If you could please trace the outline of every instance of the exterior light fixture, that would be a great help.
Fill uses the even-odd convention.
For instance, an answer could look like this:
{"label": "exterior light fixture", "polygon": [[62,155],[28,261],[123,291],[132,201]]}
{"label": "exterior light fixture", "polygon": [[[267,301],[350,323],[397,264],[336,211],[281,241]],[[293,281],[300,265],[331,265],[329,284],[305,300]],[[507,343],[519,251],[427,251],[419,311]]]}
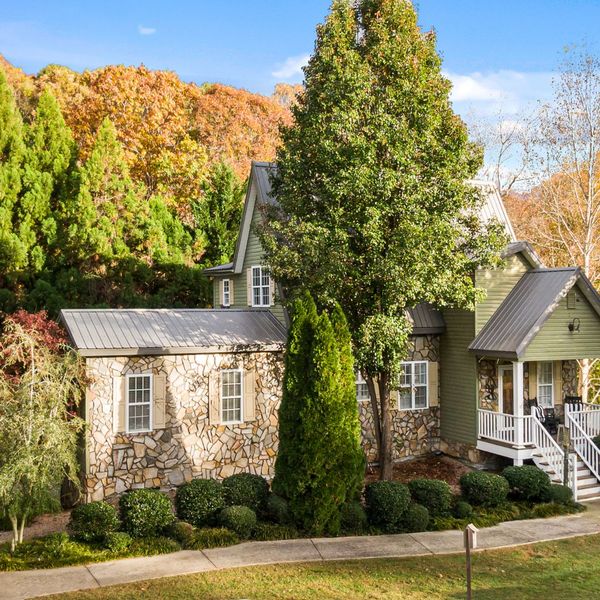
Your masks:
{"label": "exterior light fixture", "polygon": [[570,332],[579,332],[580,328],[580,319],[576,317],[568,324],[568,328]]}

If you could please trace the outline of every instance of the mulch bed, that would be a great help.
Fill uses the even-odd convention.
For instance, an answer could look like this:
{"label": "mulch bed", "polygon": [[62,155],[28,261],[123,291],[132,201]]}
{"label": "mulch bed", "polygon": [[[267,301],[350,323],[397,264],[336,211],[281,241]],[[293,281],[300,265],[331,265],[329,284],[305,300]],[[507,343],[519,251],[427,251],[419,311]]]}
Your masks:
{"label": "mulch bed", "polygon": [[[448,482],[456,494],[460,491],[459,480],[462,475],[473,470],[473,469],[453,458],[444,455],[438,456],[431,456],[407,460],[394,465],[393,480],[406,483],[412,480],[424,478],[429,479],[439,479]],[[366,483],[370,483],[379,479],[379,471],[378,467],[370,467],[365,478]]]}

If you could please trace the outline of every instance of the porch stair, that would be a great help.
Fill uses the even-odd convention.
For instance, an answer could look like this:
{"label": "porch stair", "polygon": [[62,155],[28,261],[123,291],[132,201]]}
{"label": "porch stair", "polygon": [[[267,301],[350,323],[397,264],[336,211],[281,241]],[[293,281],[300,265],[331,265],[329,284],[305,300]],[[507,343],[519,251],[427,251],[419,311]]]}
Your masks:
{"label": "porch stair", "polygon": [[[576,468],[577,483],[576,487],[577,491],[577,501],[583,501],[594,500],[600,498],[600,483],[590,470],[585,464],[581,458],[577,457]],[[542,454],[538,453],[533,453],[532,458],[535,465],[542,470],[547,473],[550,479],[553,483],[562,484],[563,482],[561,478],[544,458]]]}

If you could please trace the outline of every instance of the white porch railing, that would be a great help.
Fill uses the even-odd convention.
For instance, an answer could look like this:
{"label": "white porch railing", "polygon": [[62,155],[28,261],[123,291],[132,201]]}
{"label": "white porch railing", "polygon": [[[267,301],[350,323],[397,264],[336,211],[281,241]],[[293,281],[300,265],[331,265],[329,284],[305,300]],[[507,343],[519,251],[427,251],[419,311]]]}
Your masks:
{"label": "white porch railing", "polygon": [[[556,475],[556,479],[562,483],[564,480],[564,461],[565,455],[563,450],[550,434],[541,422],[535,415],[531,415],[531,424],[532,442],[536,449],[544,460],[548,463],[549,467]],[[534,462],[539,462],[534,458]]]}
{"label": "white porch railing", "polygon": [[593,437],[600,435],[600,405],[596,404],[582,403],[574,410],[570,408],[568,404],[565,405],[565,415],[569,415],[583,430],[588,436]]}
{"label": "white porch railing", "polygon": [[567,410],[565,413],[565,422],[570,432],[571,441],[574,449],[584,463],[590,470],[595,477],[600,480],[600,451],[573,415],[572,411]]}
{"label": "white porch railing", "polygon": [[[512,445],[532,445],[532,415],[518,416],[480,409],[478,410],[479,420],[479,437]],[[520,430],[521,436],[518,435]]]}

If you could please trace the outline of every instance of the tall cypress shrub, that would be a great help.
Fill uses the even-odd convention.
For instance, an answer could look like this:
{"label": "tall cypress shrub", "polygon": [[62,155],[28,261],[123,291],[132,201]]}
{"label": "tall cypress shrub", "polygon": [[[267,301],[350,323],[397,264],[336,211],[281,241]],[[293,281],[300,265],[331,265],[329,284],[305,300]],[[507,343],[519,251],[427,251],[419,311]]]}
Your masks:
{"label": "tall cypress shrub", "polygon": [[360,444],[360,429],[354,390],[354,374],[350,340],[346,322],[340,309],[336,308],[331,319],[325,311],[318,315],[314,303],[309,294],[294,302],[284,382],[284,392],[280,413],[280,446],[273,489],[289,501],[291,514],[298,525],[315,534],[338,533],[340,525],[340,509],[347,500],[355,498],[361,489],[364,470],[364,459]]}

